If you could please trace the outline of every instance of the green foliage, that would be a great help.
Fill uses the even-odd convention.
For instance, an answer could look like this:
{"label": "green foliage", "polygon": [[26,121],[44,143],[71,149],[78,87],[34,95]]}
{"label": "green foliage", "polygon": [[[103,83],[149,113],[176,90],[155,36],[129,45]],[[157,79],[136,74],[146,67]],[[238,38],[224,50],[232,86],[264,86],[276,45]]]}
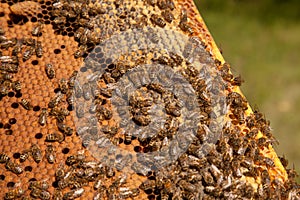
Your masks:
{"label": "green foliage", "polygon": [[300,22],[300,7],[299,0],[195,0],[195,2],[201,10],[214,10],[220,12],[225,12],[229,13],[234,14],[240,17],[246,17],[255,18],[261,22],[267,24],[280,21],[285,21],[285,23],[296,22]]}

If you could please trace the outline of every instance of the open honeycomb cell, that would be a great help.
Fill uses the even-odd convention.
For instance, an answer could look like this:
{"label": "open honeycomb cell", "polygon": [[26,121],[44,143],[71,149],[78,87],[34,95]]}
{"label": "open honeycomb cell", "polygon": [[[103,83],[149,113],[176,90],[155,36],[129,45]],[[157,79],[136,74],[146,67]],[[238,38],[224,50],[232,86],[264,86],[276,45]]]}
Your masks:
{"label": "open honeycomb cell", "polygon": [[68,1],[64,0],[50,1],[11,1],[1,0],[0,7],[0,186],[0,198],[9,199],[197,199],[272,199],[276,197],[296,199],[299,191],[293,170],[284,169],[286,160],[278,158],[271,146],[275,141],[270,131],[269,123],[259,111],[252,111],[239,89],[241,79],[230,74],[230,66],[225,62],[192,1],[188,0],[142,0]]}

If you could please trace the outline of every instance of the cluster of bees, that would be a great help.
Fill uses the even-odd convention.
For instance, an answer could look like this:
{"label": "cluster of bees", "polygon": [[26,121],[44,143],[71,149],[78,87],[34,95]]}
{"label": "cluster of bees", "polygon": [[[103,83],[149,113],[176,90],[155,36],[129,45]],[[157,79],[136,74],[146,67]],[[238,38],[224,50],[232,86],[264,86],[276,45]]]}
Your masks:
{"label": "cluster of bees", "polygon": [[2,51],[0,51],[0,60],[1,64],[0,69],[1,74],[0,83],[0,96],[3,97],[7,95],[12,90],[18,93],[20,93],[21,88],[21,84],[19,80],[13,81],[13,75],[14,74],[18,72],[19,64],[19,60],[18,55],[19,51],[19,47],[16,47],[18,42],[18,45],[22,45],[22,42],[19,42],[16,38],[10,39],[9,39],[4,36],[4,31],[0,26],[0,48],[3,49],[7,49],[11,47],[14,47],[13,51],[12,56],[10,56],[2,55]]}
{"label": "cluster of bees", "polygon": [[[22,151],[17,157],[19,158],[19,162],[22,163],[24,162],[31,156],[36,163],[40,163],[43,157],[43,155],[42,151],[38,145],[37,144],[33,144],[30,148]],[[6,169],[16,174],[20,174],[24,171],[20,164],[13,162],[7,154],[3,153],[1,153],[0,156],[0,163],[6,164],[5,165]],[[48,145],[45,152],[46,152],[45,155],[49,163],[54,163],[55,159],[54,148],[52,145]]]}
{"label": "cluster of bees", "polygon": [[[55,182],[56,191],[54,194],[54,199],[61,199],[60,195],[64,199],[73,199],[82,195],[84,190],[82,187],[87,186],[89,182],[93,182],[94,195],[94,199],[103,199],[106,197],[109,199],[125,199],[131,197],[136,197],[140,192],[138,188],[132,188],[126,187],[127,179],[127,174],[122,174],[117,176],[114,168],[101,162],[90,161],[86,159],[83,153],[81,151],[76,155],[72,155],[67,158],[66,164],[70,167],[62,166],[58,169],[55,174],[56,181]],[[61,190],[67,187],[71,188],[74,193],[69,192],[63,195],[61,194]],[[107,179],[113,180],[109,185]]]}
{"label": "cluster of bees", "polygon": [[[189,23],[188,10],[178,8],[173,0],[149,0],[130,2],[120,0],[99,2],[78,0],[74,1],[57,0],[46,4],[42,7],[47,15],[37,15],[38,20],[31,31],[31,37],[20,39],[15,38],[9,39],[4,36],[4,31],[0,27],[0,48],[4,51],[12,51],[10,56],[0,54],[0,97],[5,98],[11,90],[21,97],[21,82],[13,79],[13,74],[18,73],[19,61],[26,62],[34,55],[42,60],[43,54],[43,46],[39,39],[43,31],[44,24],[51,24],[56,33],[73,37],[78,43],[78,48],[74,53],[75,58],[91,56],[93,60],[86,60],[84,68],[88,72],[97,72],[88,77],[88,82],[81,84],[80,75],[85,70],[74,70],[70,77],[58,79],[58,87],[45,108],[41,108],[38,118],[38,125],[45,127],[50,117],[55,118],[57,131],[46,135],[45,140],[46,147],[44,153],[36,143],[20,153],[19,162],[15,162],[5,153],[0,153],[0,163],[4,164],[6,169],[18,175],[23,173],[22,163],[30,157],[37,163],[41,162],[44,156],[49,164],[57,163],[54,143],[64,144],[66,137],[82,137],[82,148],[89,148],[95,144],[99,149],[107,147],[109,143],[114,144],[99,161],[91,160],[81,152],[67,157],[63,164],[55,170],[54,193],[50,192],[50,184],[45,180],[33,180],[29,182],[30,197],[23,197],[25,192],[22,187],[17,186],[5,194],[4,199],[60,199],[68,200],[82,197],[93,184],[94,199],[134,199],[143,193],[150,199],[179,199],[277,199],[296,199],[300,188],[295,181],[295,172],[287,169],[289,179],[284,184],[280,179],[270,177],[269,170],[275,167],[274,161],[262,154],[261,150],[265,149],[276,142],[271,133],[270,124],[258,110],[248,116],[244,113],[248,108],[247,101],[237,92],[228,91],[225,109],[221,111],[222,116],[228,112],[229,120],[220,131],[218,140],[214,142],[212,122],[217,118],[212,109],[213,103],[208,94],[208,86],[215,90],[206,79],[208,74],[205,67],[200,69],[192,63],[196,58],[209,68],[216,69],[221,76],[225,90],[240,85],[243,81],[240,76],[232,77],[229,64],[214,60],[209,53],[205,51],[206,47],[198,37],[191,36],[182,54],[153,50],[146,50],[123,58],[112,60],[101,48],[102,42],[111,37],[114,33],[123,32],[133,29],[142,30],[147,29],[147,40],[154,44],[166,43],[152,27],[156,29],[174,28],[192,36],[194,29]],[[124,76],[136,67],[145,64],[152,64],[171,68],[181,74],[192,87],[195,92],[197,101],[186,101],[192,105],[182,105],[180,95],[168,91],[162,84],[156,83],[146,84],[135,90],[126,100],[115,96],[121,89],[124,78],[134,82],[142,77]],[[192,107],[195,102],[199,108],[200,124],[189,142],[182,136],[175,136],[181,126],[182,116],[186,115],[183,107]],[[146,153],[159,151],[165,149],[169,156],[180,155],[173,162],[162,167],[151,165]],[[156,133],[135,133],[134,130],[152,126],[152,121],[157,121],[154,117],[157,113],[153,107],[161,104],[165,112],[165,121]],[[137,187],[128,186],[130,174],[121,173],[128,165],[133,172],[146,179]],[[133,154],[138,155],[135,160],[131,154],[122,155],[116,153],[116,147],[123,143],[128,146],[135,145]],[[73,113],[79,121],[87,121],[87,125],[72,127],[68,125],[66,118]],[[56,77],[55,67],[51,62],[42,67],[48,78],[52,80]],[[28,99],[21,99],[19,103],[26,110],[34,109]],[[260,181],[256,189],[242,177],[251,177]],[[114,111],[122,118],[118,123],[103,123],[116,120]],[[176,137],[180,149],[168,143]],[[117,85],[121,88],[115,92],[107,85]],[[287,167],[287,161],[282,157],[281,162]],[[103,69],[103,73],[97,74],[99,68]],[[247,133],[240,127],[246,125]],[[264,135],[260,138],[256,137],[260,132]],[[184,41],[171,41],[176,44]],[[124,102],[128,104],[124,111]],[[174,39],[179,37],[171,35]],[[112,106],[117,108],[113,111]]]}
{"label": "cluster of bees", "polygon": [[[52,24],[54,29],[63,34],[67,34],[74,37],[75,39],[80,45],[78,49],[74,54],[75,58],[86,57],[95,45],[100,43],[116,32],[120,31],[123,32],[132,29],[141,29],[151,24],[163,28],[168,24],[174,23],[175,17],[174,18],[175,5],[172,0],[168,0],[150,1],[146,0],[143,2],[136,2],[136,4],[142,3],[146,6],[150,6],[161,11],[161,14],[152,14],[149,16],[142,12],[142,9],[136,9],[134,5],[123,6],[124,1],[112,1],[114,2],[106,1],[101,3],[93,1],[66,1],[62,0],[53,3],[52,11],[50,13],[53,20]],[[189,34],[194,32],[188,21],[187,11],[183,9],[181,13],[178,25],[181,30]]]}

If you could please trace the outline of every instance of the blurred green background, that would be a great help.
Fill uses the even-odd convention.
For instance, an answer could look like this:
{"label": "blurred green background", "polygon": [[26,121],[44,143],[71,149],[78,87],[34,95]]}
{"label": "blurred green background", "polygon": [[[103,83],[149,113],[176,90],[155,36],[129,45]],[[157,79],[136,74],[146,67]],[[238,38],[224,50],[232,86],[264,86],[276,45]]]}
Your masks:
{"label": "blurred green background", "polygon": [[300,174],[300,0],[195,0],[201,14],[218,46],[222,51],[226,61],[232,65],[232,72],[236,75],[241,75],[245,81],[241,88],[252,108],[257,108],[265,114],[266,118],[270,120],[273,133],[280,143],[275,149],[279,156],[284,155],[289,161],[289,167],[292,169],[294,164],[296,171]]}

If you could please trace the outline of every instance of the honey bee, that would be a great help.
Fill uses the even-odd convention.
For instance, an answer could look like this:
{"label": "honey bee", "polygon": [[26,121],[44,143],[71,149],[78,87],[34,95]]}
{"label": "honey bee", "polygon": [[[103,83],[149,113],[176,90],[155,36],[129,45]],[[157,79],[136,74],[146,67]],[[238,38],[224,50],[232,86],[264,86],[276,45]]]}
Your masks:
{"label": "honey bee", "polygon": [[0,56],[0,60],[2,63],[17,64],[18,64],[18,57],[16,56]]}
{"label": "honey bee", "polygon": [[183,60],[183,58],[179,55],[172,52],[169,54],[169,55],[172,60],[175,64],[176,66],[180,66],[182,64]]}
{"label": "honey bee", "polygon": [[4,199],[7,200],[12,200],[20,198],[25,192],[21,187],[17,187],[17,188],[10,190],[6,193],[5,194]]}
{"label": "honey bee", "polygon": [[242,108],[238,107],[239,108],[236,108],[232,111],[234,115],[237,119],[240,124],[244,123],[245,119],[245,117],[244,112]]}
{"label": "honey bee", "polygon": [[69,88],[72,89],[74,88],[75,82],[78,72],[77,70],[74,70],[71,75],[68,81]]}
{"label": "honey bee", "polygon": [[118,130],[118,127],[106,125],[104,125],[103,127],[102,125],[101,131],[105,133],[106,134],[110,135],[111,136],[115,136],[113,135],[117,134]]}
{"label": "honey bee", "polygon": [[188,24],[187,19],[188,19],[187,16],[187,12],[185,9],[181,11],[183,12],[181,13],[179,26],[182,31],[187,32],[191,34],[194,32],[190,25]]}
{"label": "honey bee", "polygon": [[264,188],[270,186],[271,182],[269,173],[266,169],[262,171],[261,174],[262,183]]}
{"label": "honey bee", "polygon": [[74,90],[75,96],[76,98],[80,98],[82,96],[83,92],[82,87],[79,82],[80,81],[75,80],[74,86]]}
{"label": "honey bee", "polygon": [[65,120],[66,116],[70,115],[69,114],[69,111],[63,108],[59,108],[55,107],[51,109],[49,113],[50,115],[55,116],[55,117],[58,123],[59,122],[63,122]]}
{"label": "honey bee", "polygon": [[56,171],[55,172],[55,176],[56,180],[61,180],[65,177],[66,173],[66,172],[62,163],[60,163],[60,164]]}
{"label": "honey bee", "polygon": [[158,43],[160,39],[157,33],[156,32],[155,33],[153,29],[149,29],[148,36],[149,39],[152,43],[157,44]]}
{"label": "honey bee", "polygon": [[157,59],[158,63],[162,64],[163,65],[170,65],[170,59],[166,56],[163,55],[161,56]]}
{"label": "honey bee", "polygon": [[56,158],[55,154],[55,150],[53,146],[54,145],[47,145],[47,147],[45,151],[45,155],[47,160],[50,164],[53,164],[54,163]]}
{"label": "honey bee", "polygon": [[92,103],[89,109],[89,113],[93,114],[96,113],[98,105],[97,105],[93,103]]}
{"label": "honey bee", "polygon": [[176,104],[176,102],[175,102],[168,104],[166,107],[166,112],[169,114],[174,116],[175,117],[179,117],[181,114],[180,109]]}
{"label": "honey bee", "polygon": [[221,75],[223,79],[224,80],[230,82],[233,78],[233,76],[230,72],[230,66],[229,64],[225,62],[223,65],[221,65],[220,69]]}
{"label": "honey bee", "polygon": [[234,92],[230,92],[232,93],[229,93],[227,100],[228,105],[229,104],[231,104],[232,107],[235,108],[239,107],[243,109],[246,109],[247,107],[247,103],[243,97],[238,93]]}
{"label": "honey bee", "polygon": [[15,56],[17,56],[20,52],[21,54],[23,42],[22,40],[18,40],[17,44],[15,45],[12,51],[12,55]]}
{"label": "honey bee", "polygon": [[43,23],[42,22],[38,22],[38,24],[34,27],[33,28],[31,34],[34,36],[40,36],[41,32],[42,34]]}
{"label": "honey bee", "polygon": [[274,167],[275,166],[274,161],[270,158],[266,157],[264,160],[265,163],[268,168]]}
{"label": "honey bee", "polygon": [[175,5],[173,1],[171,0],[166,0],[167,7],[171,10],[174,10],[175,9]]}
{"label": "honey bee", "polygon": [[80,152],[76,155],[72,155],[67,157],[66,162],[67,165],[72,166],[80,162],[81,160],[82,162],[85,158],[84,152]]}
{"label": "honey bee", "polygon": [[64,200],[69,200],[73,199],[78,198],[83,195],[84,191],[84,189],[82,188],[76,188],[78,189],[74,189],[69,192],[65,193],[63,197]]}
{"label": "honey bee", "polygon": [[[90,40],[91,30],[87,28],[84,28],[83,31],[82,35],[80,36],[79,41],[82,47],[84,47],[81,49],[85,49],[87,48],[86,44],[88,40],[89,38]],[[84,23],[88,21],[89,20],[83,19],[82,19],[80,23]]]}
{"label": "honey bee", "polygon": [[82,146],[86,148],[88,147],[92,140],[92,136],[88,134],[86,136],[85,134],[83,138],[82,139]]}
{"label": "honey bee", "polygon": [[[7,40],[7,39],[4,35],[0,35],[0,43],[1,43]],[[1,54],[2,56],[2,51]]]}
{"label": "honey bee", "polygon": [[2,83],[2,85],[0,85],[0,92],[1,96],[6,96],[8,93],[11,87],[11,82],[9,81],[4,81],[6,82]]}
{"label": "honey bee", "polygon": [[32,38],[24,38],[23,40],[23,44],[27,45],[28,46],[34,46],[36,44],[36,40]]}
{"label": "honey bee", "polygon": [[49,187],[49,185],[47,181],[45,180],[41,180],[43,181],[31,181],[30,180],[28,189],[32,190],[36,188],[42,190],[47,190]]}
{"label": "honey bee", "polygon": [[103,89],[105,88],[101,88],[100,91],[101,95],[103,95],[105,97],[111,98],[112,96],[112,90],[107,88]]}
{"label": "honey bee", "polygon": [[26,48],[23,54],[23,60],[24,62],[30,59],[30,58],[33,54],[35,51],[35,47],[31,46],[30,46]]}
{"label": "honey bee", "polygon": [[68,178],[64,178],[64,179],[58,181],[58,187],[60,190],[64,190],[63,189],[68,187],[70,183],[70,180]]}
{"label": "honey bee", "polygon": [[125,131],[124,138],[125,143],[126,143],[130,144],[132,139],[132,135],[133,136],[131,131],[127,131],[126,133]]}
{"label": "honey bee", "polygon": [[24,109],[29,110],[33,109],[32,108],[32,105],[30,103],[27,99],[21,99],[20,105],[21,104],[22,105]]}
{"label": "honey bee", "polygon": [[203,178],[204,182],[208,185],[213,185],[214,184],[214,180],[211,174],[212,173],[210,173],[207,171],[203,171]]}
{"label": "honey bee", "polygon": [[111,119],[113,115],[111,111],[107,108],[103,106],[99,106],[97,109],[97,113],[96,117],[97,116],[99,120],[107,120]]}
{"label": "honey bee", "polygon": [[158,5],[159,9],[164,10],[168,8],[166,0],[158,0],[157,3],[157,7]]}
{"label": "honey bee", "polygon": [[98,132],[97,126],[90,126],[89,130],[89,134],[93,136],[96,136]]}
{"label": "honey bee", "polygon": [[161,18],[156,14],[152,14],[150,18],[151,22],[155,25],[156,25],[162,28],[166,26],[166,24],[162,18]]}
{"label": "honey bee", "polygon": [[91,99],[92,95],[91,92],[91,88],[89,83],[84,83],[82,87],[83,92],[83,96],[86,101],[87,99],[87,101]]}
{"label": "honey bee", "polygon": [[46,74],[49,79],[53,79],[55,76],[55,72],[54,68],[52,64],[48,63],[49,64],[46,64],[45,68]]}
{"label": "honey bee", "polygon": [[47,122],[48,112],[46,108],[42,108],[41,114],[39,116],[39,120],[38,121],[40,125],[44,126]]}
{"label": "honey bee", "polygon": [[49,200],[51,197],[50,193],[48,191],[39,189],[37,188],[33,188],[35,189],[31,190],[30,195],[34,198],[38,198],[42,200]]}
{"label": "honey bee", "polygon": [[61,93],[66,94],[68,90],[68,81],[66,79],[62,78],[63,79],[60,79],[59,83],[59,87],[61,91]]}
{"label": "honey bee", "polygon": [[107,147],[109,145],[110,141],[107,137],[103,136],[102,136],[98,138],[97,137],[96,145],[100,148]]}
{"label": "honey bee", "polygon": [[162,16],[165,20],[166,21],[169,23],[170,23],[174,20],[174,16],[171,11],[167,10],[166,10],[162,12]]}
{"label": "honey bee", "polygon": [[248,116],[246,117],[246,121],[247,127],[251,129],[251,130],[247,135],[247,137],[254,139],[256,137],[257,133],[256,134],[252,131],[255,130],[259,131],[256,129],[252,129],[255,125],[256,123],[253,115]]}
{"label": "honey bee", "polygon": [[3,81],[3,80],[6,81],[10,81],[13,77],[13,75],[5,72],[1,74],[1,79],[0,80]]}
{"label": "honey bee", "polygon": [[88,126],[84,126],[82,127],[78,127],[76,133],[77,135],[82,136],[89,131],[89,127]]}
{"label": "honey bee", "polygon": [[126,164],[131,162],[132,158],[132,155],[129,154],[125,156],[118,160],[117,161],[115,166],[117,170],[121,171],[125,166]]}
{"label": "honey bee", "polygon": [[19,68],[19,65],[15,64],[2,63],[1,67],[0,65],[1,69],[2,70],[9,73],[17,73]]}
{"label": "honey bee", "polygon": [[73,107],[75,102],[74,90],[73,92],[73,90],[69,90],[66,95],[66,98],[68,105]]}
{"label": "honey bee", "polygon": [[60,132],[61,131],[64,135],[68,136],[71,136],[73,133],[73,129],[66,125],[66,124],[59,122],[58,121],[57,126]]}
{"label": "honey bee", "polygon": [[146,0],[147,3],[152,6],[156,6],[155,5],[157,2],[157,0]]}
{"label": "honey bee", "polygon": [[46,142],[57,142],[62,143],[65,139],[65,138],[64,134],[55,133],[51,133],[47,135],[46,138]]}
{"label": "honey bee", "polygon": [[59,109],[59,113],[64,116],[66,116],[70,115],[70,111],[67,109],[63,107],[62,107]]}
{"label": "honey bee", "polygon": [[7,163],[10,159],[10,158],[7,154],[3,153],[1,153],[0,156],[0,163]]}
{"label": "honey bee", "polygon": [[149,125],[151,123],[151,119],[149,115],[145,115],[137,114],[139,115],[134,115],[133,119],[138,125],[145,126]]}
{"label": "honey bee", "polygon": [[284,157],[286,156],[281,156],[283,157],[279,157],[280,161],[285,169],[286,167],[287,169],[288,164],[288,160]]}
{"label": "honey bee", "polygon": [[79,40],[84,33],[84,28],[83,27],[79,27],[75,33],[74,32],[74,36],[75,40]]}
{"label": "honey bee", "polygon": [[57,106],[58,104],[62,99],[64,95],[65,94],[63,94],[59,91],[50,101],[48,104],[49,109],[50,108],[53,108]]}
{"label": "honey bee", "polygon": [[84,170],[84,178],[88,181],[94,181],[96,176],[100,175],[98,174],[100,173],[96,170],[92,168],[88,168]]}
{"label": "honey bee", "polygon": [[25,150],[21,152],[23,153],[20,154],[20,158],[19,158],[21,163],[27,160],[31,154],[31,151],[29,150]]}
{"label": "honey bee", "polygon": [[132,189],[125,187],[121,188],[119,188],[120,191],[118,197],[122,199],[130,198],[131,196],[131,198],[137,196],[140,192],[141,191],[137,188],[134,188]]}
{"label": "honey bee", "polygon": [[12,47],[16,45],[17,41],[17,39],[15,38],[11,38],[13,39],[6,39],[1,42],[0,43],[0,47],[1,49],[4,48],[7,50],[9,47]]}
{"label": "honey bee", "polygon": [[20,165],[9,160],[10,161],[7,161],[5,165],[6,169],[16,174],[20,174],[23,173],[23,170]]}
{"label": "honey bee", "polygon": [[105,82],[105,83],[110,84],[111,83],[115,83],[116,82],[114,78],[112,78],[111,73],[107,72],[105,72],[102,76]]}
{"label": "honey bee", "polygon": [[74,56],[75,58],[84,57],[84,56],[87,52],[87,46],[86,45],[82,45],[78,48],[80,49],[78,49],[74,52]]}
{"label": "honey bee", "polygon": [[72,189],[76,189],[81,188],[85,186],[87,186],[89,181],[94,181],[96,175],[92,175],[91,177],[86,178],[86,177],[83,179],[76,180],[76,178],[73,182],[73,180],[70,181],[68,186]]}
{"label": "honey bee", "polygon": [[93,186],[94,190],[99,190],[103,185],[103,178],[105,177],[98,177],[95,182]]}
{"label": "honey bee", "polygon": [[145,191],[146,190],[153,189],[156,185],[156,181],[154,180],[150,180],[148,179],[142,183],[139,187],[141,189]]}
{"label": "honey bee", "polygon": [[85,108],[84,104],[85,105],[84,103],[78,103],[78,106],[77,104],[75,111],[76,109],[76,115],[79,119],[80,118],[84,117],[84,112],[85,114],[84,110]]}
{"label": "honey bee", "polygon": [[40,58],[41,57],[43,56],[43,50],[42,43],[39,41],[37,41],[36,46],[36,56]]}
{"label": "honey bee", "polygon": [[129,197],[134,197],[138,196],[140,192],[139,188],[134,188],[130,190],[131,192],[131,196]]}
{"label": "honey bee", "polygon": [[66,17],[62,16],[58,16],[60,17],[56,17],[53,21],[56,25],[60,25],[65,23],[66,21]]}
{"label": "honey bee", "polygon": [[113,168],[114,167],[108,166],[107,167],[106,172],[106,176],[109,178],[115,176],[115,172]]}
{"label": "honey bee", "polygon": [[37,144],[33,144],[30,149],[31,153],[31,155],[36,163],[39,163],[42,159],[42,152],[40,148]]}
{"label": "honey bee", "polygon": [[14,81],[12,85],[13,90],[17,92],[21,92],[20,91],[22,87],[21,82],[19,81]]}
{"label": "honey bee", "polygon": [[106,193],[106,189],[105,186],[100,187],[97,191],[96,191],[94,195],[93,200],[100,200],[104,199],[105,193]]}
{"label": "honey bee", "polygon": [[61,190],[55,189],[52,199],[55,200],[59,200],[63,199],[63,195]]}
{"label": "honey bee", "polygon": [[233,80],[231,82],[232,85],[237,86],[241,86],[244,81],[241,76],[241,75],[238,76],[233,78]]}

